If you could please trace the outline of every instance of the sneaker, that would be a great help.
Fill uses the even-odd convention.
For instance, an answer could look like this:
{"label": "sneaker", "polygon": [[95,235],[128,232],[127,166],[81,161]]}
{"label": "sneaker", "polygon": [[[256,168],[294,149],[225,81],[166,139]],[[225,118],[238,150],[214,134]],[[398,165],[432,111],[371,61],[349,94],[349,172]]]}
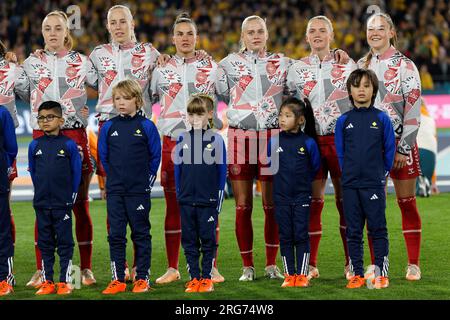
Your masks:
{"label": "sneaker", "polygon": [[294,287],[296,282],[296,275],[286,275],[284,279],[284,281],[281,286],[282,288],[289,287]]}
{"label": "sneaker", "polygon": [[198,292],[199,287],[200,283],[201,282],[196,279],[198,278],[195,278],[190,281],[186,283],[185,288],[186,286],[185,292],[188,293]]}
{"label": "sneaker", "polygon": [[181,279],[180,274],[178,270],[174,268],[170,267],[169,267],[164,275],[163,275],[157,279],[156,280],[155,282],[158,284],[165,284],[170,283]]}
{"label": "sneaker", "polygon": [[363,277],[357,276],[353,276],[349,281],[346,287],[350,289],[354,289],[359,288],[365,285],[365,280]]}
{"label": "sneaker", "polygon": [[10,294],[14,292],[13,287],[5,280],[1,282],[0,283],[0,296],[5,296]]}
{"label": "sneaker", "polygon": [[372,280],[372,282],[373,288],[377,289],[381,289],[386,288],[389,286],[389,281],[388,277],[379,276]]}
{"label": "sneaker", "polygon": [[212,275],[211,280],[212,278],[213,283],[220,283],[225,281],[224,277],[221,275],[216,267],[213,267],[212,270]]}
{"label": "sneaker", "polygon": [[135,280],[134,285],[132,291],[134,293],[141,293],[148,292],[151,288],[148,282],[149,281],[147,281],[143,279],[140,279],[136,281]]}
{"label": "sneaker", "polygon": [[318,268],[314,266],[310,265],[309,266],[309,271],[307,276],[308,280],[311,280],[313,278],[319,278],[320,276],[320,274]]}
{"label": "sneaker", "polygon": [[308,287],[309,285],[309,280],[307,276],[303,275],[297,275],[295,282],[295,286],[298,287]]}
{"label": "sneaker", "polygon": [[421,271],[419,266],[414,264],[408,264],[406,276],[406,279],[412,281],[417,281],[421,279]]}
{"label": "sneaker", "polygon": [[131,271],[131,276],[130,274],[131,280],[133,283],[136,281],[137,272],[136,271],[136,267],[133,267]]}
{"label": "sneaker", "polygon": [[57,283],[57,292],[55,292],[59,295],[67,295],[72,293],[73,289],[72,285],[67,283],[61,282],[59,283]]}
{"label": "sneaker", "polygon": [[30,280],[26,285],[28,287],[38,288],[42,285],[41,270],[37,270],[33,275]]}
{"label": "sneaker", "polygon": [[129,269],[130,268],[126,267],[124,273],[125,273],[124,280],[127,283],[132,282]]}
{"label": "sneaker", "polygon": [[239,281],[252,281],[256,279],[256,276],[254,267],[243,267],[243,271],[242,275],[239,279]]}
{"label": "sneaker", "polygon": [[37,290],[36,295],[47,295],[52,294],[56,292],[56,288],[55,284],[51,281],[46,280],[48,281],[43,282],[40,287],[38,291]]}
{"label": "sneaker", "polygon": [[275,265],[265,266],[265,276],[270,279],[284,279],[284,277],[279,268]]}
{"label": "sneaker", "polygon": [[371,279],[371,280],[375,279],[375,272],[376,266],[371,264],[372,265],[367,266],[366,271],[364,274],[364,278],[367,279]]}
{"label": "sneaker", "polygon": [[102,294],[109,295],[115,294],[126,291],[126,284],[125,282],[121,282],[117,280],[113,280],[115,281],[111,281],[106,289],[102,291]]}
{"label": "sneaker", "polygon": [[201,279],[200,282],[198,289],[198,292],[210,292],[214,291],[214,285],[212,280],[210,279]]}
{"label": "sneaker", "polygon": [[81,273],[81,280],[82,284],[88,286],[92,285],[96,283],[96,279],[94,277],[93,272],[89,269],[83,269]]}
{"label": "sneaker", "polygon": [[344,269],[344,276],[345,276],[347,280],[350,280],[354,275],[355,277],[355,273],[350,269],[350,265],[346,265]]}

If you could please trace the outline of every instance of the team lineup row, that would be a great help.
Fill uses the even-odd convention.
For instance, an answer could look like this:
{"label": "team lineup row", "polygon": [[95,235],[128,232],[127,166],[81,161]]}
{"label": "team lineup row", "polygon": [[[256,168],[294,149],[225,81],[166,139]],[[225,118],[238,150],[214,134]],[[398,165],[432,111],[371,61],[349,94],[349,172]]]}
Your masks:
{"label": "team lineup row", "polygon": [[[164,188],[166,203],[165,235],[169,270],[155,282],[164,283],[179,280],[178,259],[182,233],[182,208],[178,205],[175,185],[176,171],[171,156],[179,130],[187,131],[191,129],[186,110],[188,99],[195,93],[205,93],[228,104],[227,117],[230,133],[245,131],[263,132],[279,128],[278,117],[283,98],[287,94],[310,101],[314,114],[317,139],[321,157],[321,166],[312,184],[309,229],[311,249],[308,259],[308,277],[318,277],[317,252],[321,235],[321,216],[325,183],[329,172],[335,187],[336,205],[340,214],[340,230],[346,258],[345,273],[348,278],[355,276],[348,254],[340,170],[334,140],[336,121],[340,115],[351,109],[346,85],[350,72],[359,67],[373,70],[378,78],[378,92],[374,105],[387,113],[393,125],[397,140],[392,176],[403,220],[402,226],[408,251],[408,268],[406,277],[411,280],[420,280],[419,257],[421,236],[421,223],[415,202],[415,180],[419,172],[415,139],[419,125],[420,79],[415,64],[394,48],[395,26],[387,14],[376,14],[367,21],[367,40],[370,47],[369,54],[356,64],[340,51],[343,60],[338,62],[330,49],[333,33],[332,24],[325,16],[313,17],[308,24],[306,38],[311,48],[311,55],[295,62],[281,54],[271,54],[266,51],[267,27],[263,19],[253,15],[243,21],[241,39],[242,51],[230,55],[217,64],[204,53],[195,51],[196,35],[195,23],[186,15],[178,16],[173,29],[173,40],[178,54],[172,57],[162,55],[159,59],[163,65],[155,67],[159,54],[151,45],[136,42],[133,33],[133,20],[129,10],[121,5],[109,9],[107,26],[112,38],[112,43],[98,46],[88,58],[71,49],[69,32],[65,15],[60,12],[52,12],[44,19],[42,30],[46,46],[45,50],[30,56],[21,67],[2,58],[1,69],[5,71],[7,86],[2,86],[6,106],[13,110],[15,93],[29,102],[34,116],[31,120],[35,138],[43,134],[37,119],[39,106],[46,101],[57,101],[61,104],[63,117],[62,134],[70,137],[83,149],[84,159],[89,159],[85,130],[86,120],[86,85],[97,86],[99,94],[98,104],[100,136],[104,125],[119,113],[113,106],[112,88],[120,81],[129,77],[138,81],[143,92],[143,110],[150,116],[152,103],[160,102],[162,110],[157,126],[162,138],[161,184]],[[261,181],[263,206],[265,214],[266,274],[272,278],[284,278],[275,263],[278,247],[280,243],[275,215],[272,178],[261,175],[262,165],[249,163],[229,164],[228,170],[236,202],[236,233],[244,268],[240,281],[250,281],[254,279],[252,247],[252,185],[255,177]],[[76,219],[77,238],[80,250],[83,283],[88,285],[96,282],[91,271],[92,231],[87,199],[88,178],[92,168],[89,161],[83,161],[81,181],[73,208]],[[36,246],[37,276],[30,281],[30,285],[42,285],[42,259]],[[206,280],[223,281],[213,258],[212,276],[202,275]],[[228,150],[239,150],[239,139],[228,140]],[[122,274],[116,274],[117,281],[122,280]],[[98,173],[106,175],[101,166]]]}

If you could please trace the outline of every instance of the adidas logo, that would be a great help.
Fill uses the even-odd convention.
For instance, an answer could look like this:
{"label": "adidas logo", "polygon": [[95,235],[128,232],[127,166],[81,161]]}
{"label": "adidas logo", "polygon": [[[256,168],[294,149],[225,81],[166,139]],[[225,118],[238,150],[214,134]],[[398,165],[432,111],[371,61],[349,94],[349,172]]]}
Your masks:
{"label": "adidas logo", "polygon": [[378,198],[376,194],[372,194],[374,195],[369,199],[372,200],[377,200]]}
{"label": "adidas logo", "polygon": [[116,131],[115,131],[110,135],[113,136],[118,136],[118,132]]}
{"label": "adidas logo", "polygon": [[142,204],[138,206],[136,210],[138,211],[143,210],[145,210],[144,206]]}
{"label": "adidas logo", "polygon": [[69,215],[66,214],[63,220],[64,221],[70,219]]}
{"label": "adidas logo", "polygon": [[281,147],[277,147],[279,148],[275,151],[278,153],[283,152],[283,149]]}
{"label": "adidas logo", "polygon": [[302,207],[309,207],[309,204],[303,204]]}
{"label": "adidas logo", "polygon": [[43,154],[40,148],[36,153],[35,155],[42,155]]}
{"label": "adidas logo", "polygon": [[184,144],[183,147],[183,149],[189,149],[189,146],[186,144]]}
{"label": "adidas logo", "polygon": [[207,222],[214,222],[215,221],[213,217],[214,216],[210,216],[210,217]]}
{"label": "adidas logo", "polygon": [[346,129],[350,129],[355,127],[351,124],[353,123],[351,123],[347,125]]}

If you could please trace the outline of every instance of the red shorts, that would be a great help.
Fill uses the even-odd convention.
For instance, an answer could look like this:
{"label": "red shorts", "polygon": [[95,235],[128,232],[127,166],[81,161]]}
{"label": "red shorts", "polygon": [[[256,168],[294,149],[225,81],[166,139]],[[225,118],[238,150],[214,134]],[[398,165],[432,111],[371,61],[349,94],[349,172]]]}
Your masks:
{"label": "red shorts", "polygon": [[[403,168],[395,170],[393,168],[390,172],[391,179],[402,180],[407,180],[414,179],[421,175],[420,163],[419,158],[419,153],[418,148],[416,143],[409,153],[406,165]],[[396,145],[398,145],[399,139],[396,139]]]}
{"label": "red shorts", "polygon": [[[89,174],[93,172],[92,163],[90,159],[90,152],[88,142],[87,134],[85,128],[78,128],[76,129],[62,129],[61,134],[71,139],[80,147],[83,154],[82,167],[82,174]],[[40,130],[33,130],[33,139],[36,139],[44,135],[44,132]]]}
{"label": "red shorts", "polygon": [[273,181],[273,176],[269,173],[269,169],[267,153],[267,146],[271,136],[277,133],[279,129],[272,129],[261,131],[246,130],[233,128],[228,128],[228,148],[227,152],[228,174],[230,180],[252,180],[256,178],[261,181]]}
{"label": "red shorts", "polygon": [[341,178],[341,171],[338,160],[335,143],[334,135],[327,135],[325,136],[317,136],[317,140],[320,153],[321,157],[321,165],[319,170],[315,178],[317,180],[327,179],[329,171],[331,178]]}
{"label": "red shorts", "polygon": [[[97,149],[97,160],[98,158],[96,174],[103,177],[106,177],[106,173],[100,160],[100,157],[98,153],[98,146]],[[98,124],[98,137],[100,137],[101,128],[102,128],[106,121],[99,121]]]}
{"label": "red shorts", "polygon": [[160,184],[166,189],[171,189],[175,190],[175,185],[174,164],[172,158],[172,154],[176,146],[177,142],[176,140],[172,140],[172,138],[168,136],[163,136],[162,151],[161,175]]}
{"label": "red shorts", "polygon": [[11,171],[9,173],[8,178],[10,183],[17,177],[18,177],[17,165],[16,164],[16,159],[14,159],[14,161],[11,167]]}

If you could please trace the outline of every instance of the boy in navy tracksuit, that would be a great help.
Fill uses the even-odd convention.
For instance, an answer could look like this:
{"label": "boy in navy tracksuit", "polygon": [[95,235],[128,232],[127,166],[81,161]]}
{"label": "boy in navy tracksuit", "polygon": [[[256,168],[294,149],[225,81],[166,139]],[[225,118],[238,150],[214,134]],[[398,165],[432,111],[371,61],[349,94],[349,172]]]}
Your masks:
{"label": "boy in navy tracksuit", "polygon": [[131,229],[131,237],[135,248],[136,270],[136,280],[133,287],[133,293],[149,292],[149,273],[151,258],[151,241],[149,216],[151,203],[150,198],[151,189],[155,181],[161,157],[161,144],[159,134],[153,122],[136,113],[143,105],[142,91],[139,83],[133,80],[125,80],[118,83],[113,89],[112,95],[114,107],[119,112],[118,116],[106,122],[102,128],[98,143],[99,156],[107,175],[106,184],[107,215],[110,226],[108,236],[111,261],[112,281],[102,293],[107,294],[115,294],[126,290],[125,275],[126,241],[126,228],[129,222]]}
{"label": "boy in navy tracksuit", "polygon": [[[216,232],[218,217],[223,199],[227,173],[225,145],[220,135],[208,128],[208,121],[212,119],[214,102],[208,95],[195,95],[189,102],[187,108],[188,118],[192,128],[189,132],[185,132],[179,137],[175,153],[174,165],[177,200],[180,206],[182,233],[182,244],[186,258],[191,280],[187,283],[185,292],[210,292],[214,290],[214,286],[211,277],[217,245],[216,240]],[[199,267],[200,250],[203,254],[202,261],[202,273]]]}
{"label": "boy in navy tracksuit", "polygon": [[281,253],[285,276],[282,287],[306,287],[310,284],[307,276],[309,269],[309,260],[310,248],[308,231],[309,217],[312,189],[312,182],[320,166],[320,154],[317,144],[314,139],[316,135],[313,111],[308,100],[302,101],[295,98],[288,98],[281,106],[279,116],[279,123],[282,131],[270,141],[268,152],[271,160],[271,167],[274,172],[273,193],[275,208],[275,215],[278,226]]}
{"label": "boy in navy tracksuit", "polygon": [[12,165],[17,155],[18,150],[13,119],[6,108],[0,104],[0,296],[11,294],[13,291],[14,280],[13,271],[13,260],[14,250],[12,234],[12,228],[8,197],[10,186],[8,178],[8,170]]}
{"label": "boy in navy tracksuit", "polygon": [[[37,121],[40,128],[45,135],[30,142],[28,153],[29,169],[34,187],[33,206],[36,212],[38,233],[38,246],[42,255],[42,271],[41,275],[43,284],[35,294],[39,295],[53,294],[57,288],[57,294],[70,294],[72,290],[70,278],[74,243],[72,232],[72,209],[77,193],[81,177],[81,158],[77,146],[73,140],[60,134],[60,128],[64,123],[61,106],[57,101],[46,101],[39,106]],[[55,286],[53,279],[53,268],[55,260],[55,248],[60,258],[60,282]]]}
{"label": "boy in navy tracksuit", "polygon": [[355,276],[350,279],[347,288],[359,288],[365,284],[363,265],[363,230],[366,219],[368,231],[373,240],[376,270],[375,277],[370,283],[377,289],[385,288],[389,286],[388,273],[389,262],[388,257],[388,237],[385,214],[386,203],[385,190],[386,180],[393,163],[395,151],[395,138],[393,128],[388,115],[373,106],[378,88],[378,80],[374,72],[370,70],[359,69],[352,72],[347,82],[347,89],[354,108],[340,117],[337,122],[335,136],[336,147],[339,161],[342,171],[343,203],[347,227],[346,232],[350,258],[350,265]]}

